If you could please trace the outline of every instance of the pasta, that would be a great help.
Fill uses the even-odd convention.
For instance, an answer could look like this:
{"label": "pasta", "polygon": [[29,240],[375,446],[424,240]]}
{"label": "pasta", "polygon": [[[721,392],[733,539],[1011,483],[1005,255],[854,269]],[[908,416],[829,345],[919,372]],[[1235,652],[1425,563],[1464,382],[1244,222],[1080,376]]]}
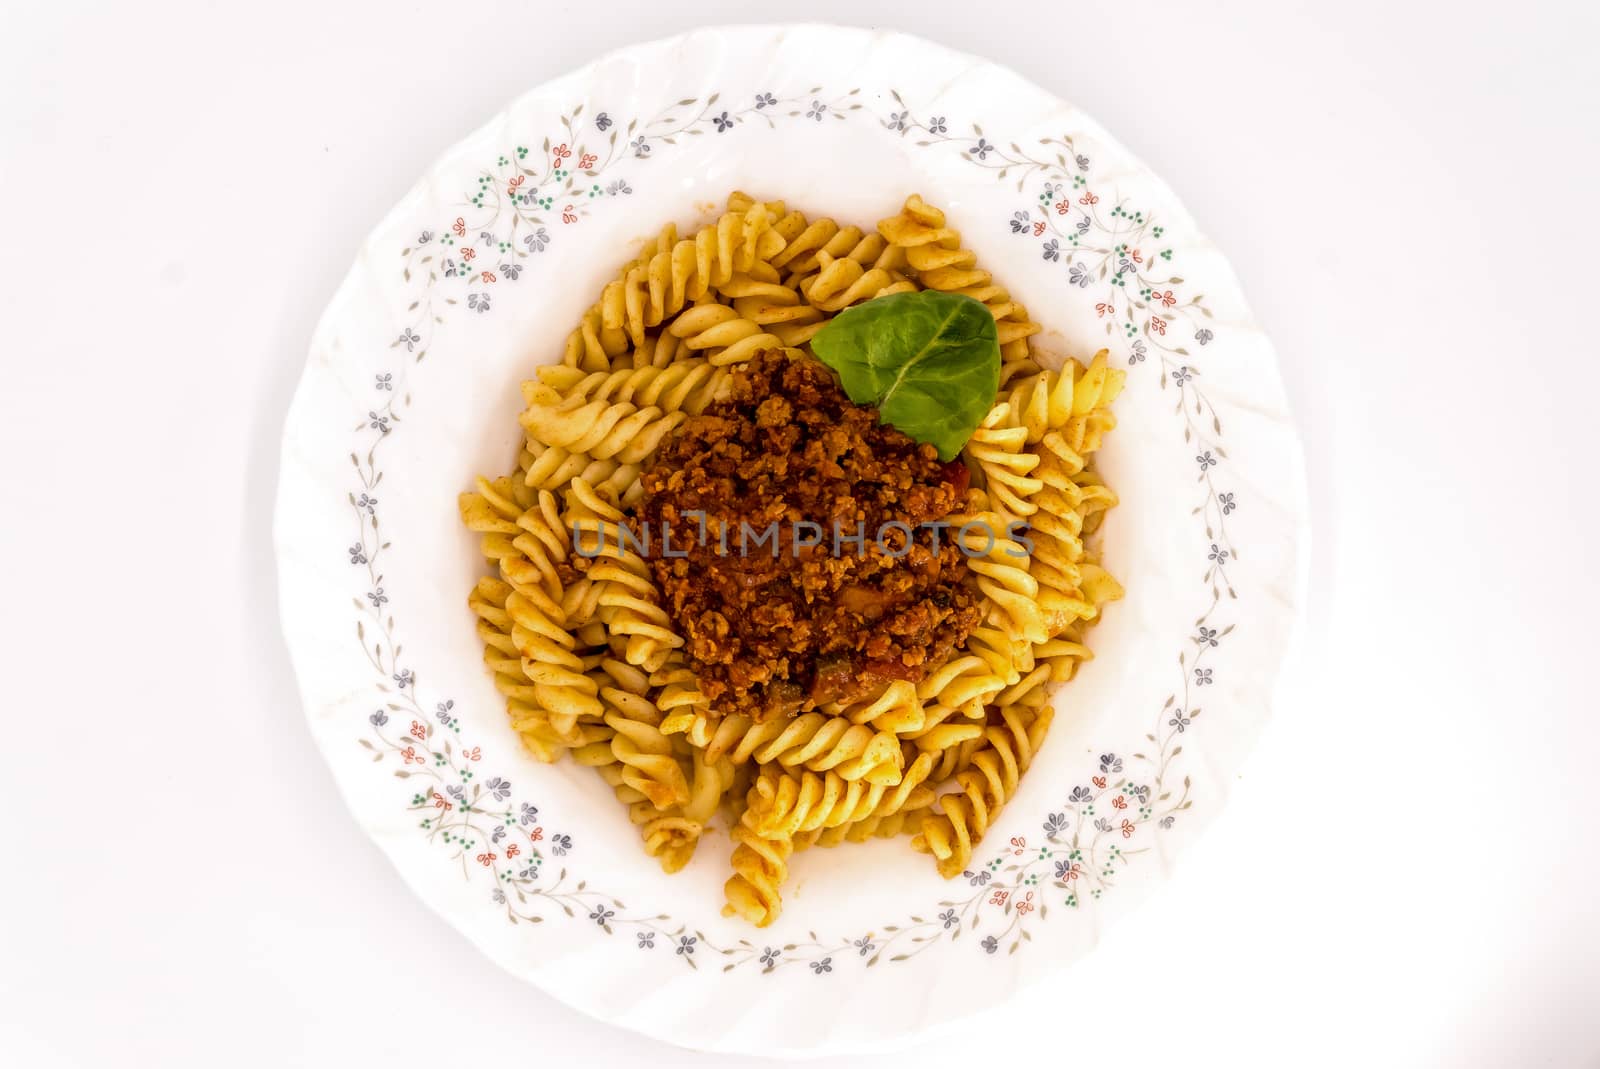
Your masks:
{"label": "pasta", "polygon": [[[468,596],[491,676],[525,749],[541,762],[569,758],[594,770],[614,794],[649,855],[670,873],[688,864],[709,827],[726,813],[732,850],[723,912],[763,927],[781,914],[783,886],[794,851],[905,836],[946,878],[962,873],[1037,754],[1052,720],[1051,693],[1092,656],[1086,631],[1123,591],[1098,556],[1098,533],[1117,498],[1093,466],[1126,376],[1098,353],[1087,362],[1046,360],[1031,345],[1041,326],[980,264],[942,212],[915,195],[870,231],[734,192],[719,218],[688,233],[666,225],[608,282],[568,335],[559,365],[538,368],[522,388],[521,441],[511,475],[481,479],[458,500],[462,523],[477,536],[488,569]],[[725,702],[713,678],[697,673],[701,637],[677,615],[671,584],[652,571],[652,550],[629,526],[647,496],[646,475],[664,447],[725,408],[750,370],[776,351],[810,362],[812,341],[839,313],[879,297],[921,291],[957,294],[978,301],[993,319],[1000,353],[999,390],[959,456],[965,467],[945,524],[965,563],[958,582],[975,621],[910,676],[885,676],[871,691],[835,692],[777,717]]]}

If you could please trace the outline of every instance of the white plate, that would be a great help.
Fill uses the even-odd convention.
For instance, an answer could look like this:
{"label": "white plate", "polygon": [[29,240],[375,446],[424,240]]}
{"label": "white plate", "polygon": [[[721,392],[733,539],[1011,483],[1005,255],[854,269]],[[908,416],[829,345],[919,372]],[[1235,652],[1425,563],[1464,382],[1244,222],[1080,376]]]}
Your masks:
{"label": "white plate", "polygon": [[[709,30],[621,51],[529,93],[449,151],[373,232],[321,320],[287,424],[276,526],[283,622],[311,726],[352,810],[417,894],[507,969],[582,1011],[683,1045],[755,1053],[821,1053],[885,1045],[994,1003],[1090,949],[1102,925],[1166,873],[1172,857],[1213,817],[1264,719],[1301,593],[1305,518],[1300,454],[1269,343],[1252,322],[1231,270],[1164,186],[1084,114],[1000,67],[900,34],[808,26]],[[1128,590],[1090,635],[1096,656],[1062,692],[1049,742],[974,858],[974,874],[947,883],[901,840],[796,854],[781,919],[762,932],[720,915],[728,842],[710,835],[684,873],[663,876],[605,786],[586,768],[537,765],[519,746],[484,667],[465,596],[481,569],[475,538],[458,524],[454,497],[479,473],[507,471],[514,459],[520,382],[536,364],[558,361],[567,332],[621,263],[666,221],[703,222],[733,188],[868,227],[916,191],[945,209],[967,244],[1045,327],[1041,348],[1086,358],[1103,346],[1129,374],[1100,468],[1122,499],[1105,524],[1105,564]]]}

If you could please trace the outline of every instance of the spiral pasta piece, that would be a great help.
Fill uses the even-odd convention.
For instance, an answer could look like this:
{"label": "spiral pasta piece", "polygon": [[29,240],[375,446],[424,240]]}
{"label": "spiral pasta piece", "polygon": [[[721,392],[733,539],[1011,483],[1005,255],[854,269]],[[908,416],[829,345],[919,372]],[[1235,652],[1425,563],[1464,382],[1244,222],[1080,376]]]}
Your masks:
{"label": "spiral pasta piece", "polygon": [[734,873],[724,884],[724,915],[740,917],[757,927],[767,927],[781,911],[781,885],[787,877],[788,860],[795,848],[792,839],[784,836],[770,837],[759,833],[754,825],[761,819],[756,790],[752,787],[749,801],[743,815],[729,834],[736,844],[730,861]]}
{"label": "spiral pasta piece", "polygon": [[1016,789],[1018,781],[1031,762],[1048,729],[1053,713],[1047,704],[1036,709],[1021,705],[998,708],[999,723],[987,728],[984,745],[972,755],[970,767],[956,775],[958,791],[940,796],[935,813],[925,818],[919,834],[913,838],[913,848],[933,854],[939,874],[948,879],[966,870],[973,850]]}

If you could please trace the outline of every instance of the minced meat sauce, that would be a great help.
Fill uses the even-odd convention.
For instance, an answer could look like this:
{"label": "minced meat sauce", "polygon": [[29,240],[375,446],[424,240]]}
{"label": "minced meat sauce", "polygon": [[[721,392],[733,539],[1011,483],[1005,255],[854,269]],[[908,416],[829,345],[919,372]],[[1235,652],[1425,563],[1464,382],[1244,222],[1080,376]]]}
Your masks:
{"label": "minced meat sauce", "polygon": [[878,421],[877,410],[852,403],[824,364],[773,350],[758,355],[733,376],[731,396],[685,422],[665,440],[642,478],[644,495],[634,521],[649,534],[646,555],[702,690],[720,713],[743,712],[761,721],[829,702],[867,697],[891,679],[919,680],[966,638],[981,616],[953,532],[933,527],[962,503],[968,475],[962,463],[941,464],[935,450]]}

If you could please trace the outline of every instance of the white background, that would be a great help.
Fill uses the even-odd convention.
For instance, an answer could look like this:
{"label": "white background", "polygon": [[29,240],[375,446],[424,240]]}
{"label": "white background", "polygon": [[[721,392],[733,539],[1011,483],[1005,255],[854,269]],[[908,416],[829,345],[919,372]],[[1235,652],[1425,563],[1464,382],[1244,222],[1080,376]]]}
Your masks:
{"label": "white background", "polygon": [[[792,15],[908,30],[1001,61],[1086,109],[1170,182],[1233,261],[1278,350],[1307,448],[1315,534],[1309,625],[1288,689],[1223,818],[1157,895],[1074,968],[913,1056],[921,1065],[1600,1065],[1600,791],[1594,789],[1600,710],[1590,678],[1596,632],[1596,279],[1600,17],[1589,3],[925,3],[813,0]],[[365,233],[439,152],[521,91],[620,45],[775,9],[744,3],[593,3],[24,4],[0,3],[0,666],[0,1061],[10,1065],[688,1064],[716,1061],[590,1022],[505,977],[400,888],[387,862],[346,815],[302,722],[277,624],[269,529],[280,427],[313,323]]]}

